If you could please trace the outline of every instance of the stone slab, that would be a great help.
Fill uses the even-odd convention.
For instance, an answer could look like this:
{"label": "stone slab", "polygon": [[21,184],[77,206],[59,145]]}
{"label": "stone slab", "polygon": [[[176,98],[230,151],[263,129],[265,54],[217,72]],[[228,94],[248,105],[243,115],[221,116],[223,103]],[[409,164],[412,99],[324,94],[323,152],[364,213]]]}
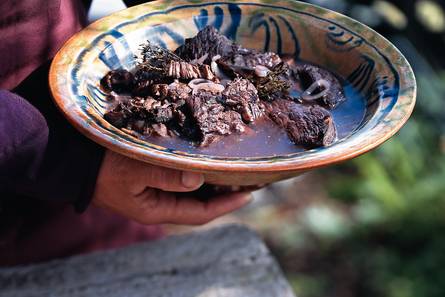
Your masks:
{"label": "stone slab", "polygon": [[229,225],[205,231],[174,236],[158,241],[139,244],[121,249],[78,256],[36,265],[0,269],[0,297],[99,297],[217,297],[294,297],[292,291],[276,262],[261,239],[252,231],[241,225]]}

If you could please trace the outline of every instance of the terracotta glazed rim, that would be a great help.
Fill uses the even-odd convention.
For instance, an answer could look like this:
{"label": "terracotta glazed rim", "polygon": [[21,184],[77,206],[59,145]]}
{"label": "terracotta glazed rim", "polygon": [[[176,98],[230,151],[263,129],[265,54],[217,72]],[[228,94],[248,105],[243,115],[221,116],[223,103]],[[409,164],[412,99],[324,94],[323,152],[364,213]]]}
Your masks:
{"label": "terracotta glazed rim", "polygon": [[[294,1],[286,1],[289,5],[296,4],[334,15],[338,24],[349,31],[365,40],[370,38],[363,37],[345,23],[352,24],[370,33],[374,39],[380,42],[381,46],[375,48],[391,54],[393,60],[398,60],[398,64],[391,63],[398,75],[405,78],[400,83],[397,99],[391,110],[398,108],[404,112],[395,119],[395,114],[387,114],[384,118],[393,117],[388,119],[394,121],[394,125],[385,133],[374,135],[370,138],[365,135],[361,135],[360,140],[355,145],[347,146],[350,137],[340,141],[344,146],[340,154],[332,149],[336,144],[330,147],[311,150],[290,155],[244,158],[211,158],[207,155],[191,154],[183,152],[164,150],[157,150],[149,147],[139,148],[127,143],[119,141],[88,125],[86,120],[75,115],[69,108],[72,100],[69,83],[62,84],[58,82],[61,73],[67,74],[72,65],[61,62],[78,39],[82,39],[87,44],[99,35],[110,30],[97,30],[102,22],[109,21],[129,10],[141,10],[140,15],[156,10],[156,5],[166,2],[161,0],[139,5],[113,14],[97,21],[86,28],[94,27],[98,34],[85,38],[84,29],[70,38],[56,55],[51,65],[49,76],[49,82],[54,101],[58,107],[71,124],[87,137],[109,149],[136,159],[146,162],[172,168],[204,172],[255,172],[304,171],[351,159],[367,152],[382,144],[396,133],[408,120],[415,106],[417,88],[413,71],[407,60],[393,44],[372,29],[344,15],[310,4]],[[222,0],[207,5],[235,3],[239,5],[248,4],[264,5],[270,8],[276,7],[272,4],[264,4],[259,1],[226,1]],[[382,119],[373,129],[385,124]],[[178,6],[172,3],[168,8]],[[401,90],[405,91],[401,95]]]}

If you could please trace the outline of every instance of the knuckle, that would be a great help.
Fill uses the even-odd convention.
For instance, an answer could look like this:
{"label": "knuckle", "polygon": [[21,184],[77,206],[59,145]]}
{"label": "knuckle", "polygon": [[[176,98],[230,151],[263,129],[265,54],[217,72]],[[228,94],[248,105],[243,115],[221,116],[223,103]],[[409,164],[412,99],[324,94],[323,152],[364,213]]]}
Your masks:
{"label": "knuckle", "polygon": [[178,171],[167,169],[162,168],[157,170],[153,170],[151,178],[154,183],[155,183],[153,186],[160,189],[164,190],[168,190],[175,187],[179,187],[181,185]]}
{"label": "knuckle", "polygon": [[161,198],[160,193],[157,191],[153,189],[146,189],[142,194],[135,196],[136,202],[140,208],[144,213],[148,213],[151,212],[157,208],[158,208]]}

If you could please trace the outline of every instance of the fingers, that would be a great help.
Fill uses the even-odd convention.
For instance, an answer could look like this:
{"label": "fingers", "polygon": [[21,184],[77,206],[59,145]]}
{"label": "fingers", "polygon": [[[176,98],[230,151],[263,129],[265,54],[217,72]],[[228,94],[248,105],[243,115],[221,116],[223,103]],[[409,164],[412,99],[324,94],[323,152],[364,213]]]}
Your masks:
{"label": "fingers", "polygon": [[93,200],[96,205],[106,208],[144,224],[174,223],[179,224],[204,224],[220,216],[244,206],[252,199],[249,193],[234,193],[218,196],[206,202],[200,201],[192,197],[178,197],[177,192],[186,192],[195,190],[203,184],[204,179],[202,174],[179,171],[147,164],[137,161],[115,153],[108,151],[104,158],[96,184]]}
{"label": "fingers", "polygon": [[159,189],[166,191],[177,192],[186,192],[198,189],[204,183],[204,178],[202,174],[190,172],[184,172],[176,170],[157,166],[138,161],[116,153],[107,150],[101,170],[107,175],[114,176],[117,182],[124,182],[132,194],[137,195],[143,192],[147,187]]}
{"label": "fingers", "polygon": [[198,173],[177,170],[141,163],[136,170],[134,183],[135,194],[143,192],[147,187],[159,189],[164,191],[175,192],[189,192],[198,189],[204,182],[204,178],[202,174]]}
{"label": "fingers", "polygon": [[176,198],[173,208],[165,213],[169,215],[165,218],[168,223],[180,224],[195,225],[204,224],[220,216],[224,215],[242,207],[249,203],[252,199],[251,193],[233,193],[235,194],[224,195],[213,198],[206,202],[200,201],[193,198]]}
{"label": "fingers", "polygon": [[166,223],[192,225],[197,225],[204,224],[218,217],[233,211],[245,205],[251,201],[252,197],[250,193],[236,193],[225,195],[217,196],[206,202],[200,201],[195,198],[189,197],[179,197],[173,193],[155,189],[146,189],[142,194],[132,197],[135,204],[132,208],[134,211],[131,216],[135,220],[144,224],[153,224]]}

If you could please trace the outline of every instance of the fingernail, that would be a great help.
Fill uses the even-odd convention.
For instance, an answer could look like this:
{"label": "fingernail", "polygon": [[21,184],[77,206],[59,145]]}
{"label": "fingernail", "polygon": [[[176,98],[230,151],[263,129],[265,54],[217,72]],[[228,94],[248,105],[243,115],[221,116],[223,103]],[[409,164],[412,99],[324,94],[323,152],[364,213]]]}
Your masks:
{"label": "fingernail", "polygon": [[189,172],[183,172],[182,175],[182,183],[184,187],[189,188],[196,188],[200,186],[204,183],[204,179],[203,175],[199,173]]}

